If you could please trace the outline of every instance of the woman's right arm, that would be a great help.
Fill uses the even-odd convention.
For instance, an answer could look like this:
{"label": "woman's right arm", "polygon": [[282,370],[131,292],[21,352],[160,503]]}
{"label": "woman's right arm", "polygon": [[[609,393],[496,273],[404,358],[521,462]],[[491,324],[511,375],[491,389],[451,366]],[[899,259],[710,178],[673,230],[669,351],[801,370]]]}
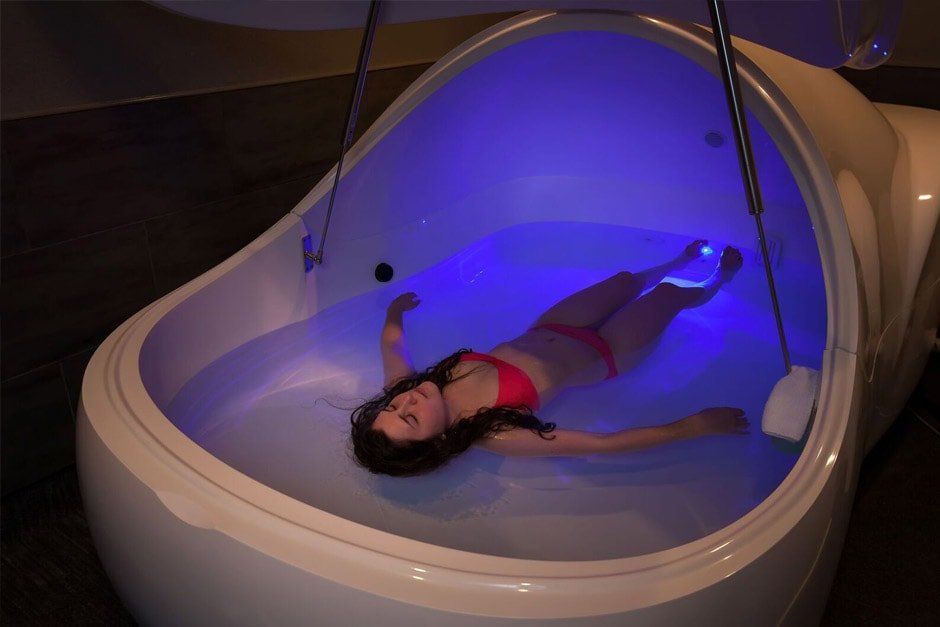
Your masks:
{"label": "woman's right arm", "polygon": [[420,302],[417,298],[415,293],[410,292],[399,296],[388,306],[385,322],[380,335],[380,350],[383,362],[384,380],[383,385],[387,387],[400,379],[413,375],[415,371],[405,340],[403,324],[403,313],[417,307]]}
{"label": "woman's right arm", "polygon": [[729,407],[705,409],[675,422],[659,426],[628,429],[606,434],[573,430],[556,430],[549,433],[544,438],[528,429],[519,428],[501,432],[477,443],[487,450],[509,456],[576,456],[594,454],[630,452],[680,440],[715,434],[746,434],[748,425],[743,410]]}

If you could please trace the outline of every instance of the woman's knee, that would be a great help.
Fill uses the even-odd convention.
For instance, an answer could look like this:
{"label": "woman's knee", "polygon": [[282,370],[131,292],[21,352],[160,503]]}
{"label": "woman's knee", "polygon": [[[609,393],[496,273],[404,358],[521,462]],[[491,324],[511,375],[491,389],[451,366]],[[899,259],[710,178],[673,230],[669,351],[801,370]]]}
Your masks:
{"label": "woman's knee", "polygon": [[627,271],[620,271],[614,277],[620,282],[623,287],[624,292],[634,297],[643,291],[644,283],[643,278],[634,273]]}

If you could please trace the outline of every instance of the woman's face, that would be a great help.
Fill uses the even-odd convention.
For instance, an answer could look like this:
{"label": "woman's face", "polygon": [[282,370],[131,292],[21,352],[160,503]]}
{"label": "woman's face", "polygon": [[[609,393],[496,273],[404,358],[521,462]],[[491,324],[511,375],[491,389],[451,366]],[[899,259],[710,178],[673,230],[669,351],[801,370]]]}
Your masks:
{"label": "woman's face", "polygon": [[389,438],[396,442],[423,440],[440,435],[448,427],[449,412],[439,389],[433,382],[425,381],[415,388],[395,396],[384,410],[379,413],[373,424],[373,428],[383,431]]}

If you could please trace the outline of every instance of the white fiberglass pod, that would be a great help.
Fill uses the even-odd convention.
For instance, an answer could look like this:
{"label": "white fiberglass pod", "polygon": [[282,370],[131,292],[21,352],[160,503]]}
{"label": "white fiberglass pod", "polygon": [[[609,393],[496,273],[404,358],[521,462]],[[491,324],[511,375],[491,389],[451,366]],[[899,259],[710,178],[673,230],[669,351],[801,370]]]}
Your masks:
{"label": "white fiberglass pod", "polygon": [[[103,342],[87,368],[80,403],[79,464],[86,509],[101,559],[130,611],[142,622],[164,624],[363,624],[378,617],[392,624],[543,624],[545,620],[585,625],[714,623],[805,624],[820,618],[843,539],[861,455],[887,425],[918,376],[938,304],[932,296],[940,259],[934,234],[940,189],[927,164],[936,162],[938,115],[905,107],[875,107],[835,74],[738,40],[738,62],[767,212],[783,316],[796,361],[822,370],[822,386],[814,422],[799,447],[783,447],[766,436],[691,442],[635,455],[585,459],[515,460],[473,449],[434,476],[403,480],[369,476],[350,462],[344,446],[349,413],[332,407],[377,391],[381,378],[376,342],[383,306],[396,291],[420,290],[425,302],[410,320],[415,362],[429,363],[466,344],[482,351],[517,332],[554,299],[612,271],[662,262],[687,240],[701,236],[754,253],[754,230],[743,196],[710,36],[704,29],[614,12],[542,12],[519,15],[476,36],[439,61],[398,98],[348,154],[323,264],[305,273],[301,240],[321,233],[331,173],[277,224],[235,256],[135,315]],[[783,374],[762,270],[753,257],[721,298],[676,320],[646,365],[617,380],[560,397],[542,417],[599,431],[665,421],[708,405],[744,405],[755,424],[772,383]],[[882,394],[877,377],[888,368],[904,375]],[[375,281],[378,262],[395,269],[392,284]],[[679,282],[703,277],[704,265],[672,278]]]}

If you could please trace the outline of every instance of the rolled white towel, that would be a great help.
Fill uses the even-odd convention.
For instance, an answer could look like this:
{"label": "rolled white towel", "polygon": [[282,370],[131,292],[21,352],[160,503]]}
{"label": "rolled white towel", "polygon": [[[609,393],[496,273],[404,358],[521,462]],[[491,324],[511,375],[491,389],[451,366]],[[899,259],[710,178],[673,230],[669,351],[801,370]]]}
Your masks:
{"label": "rolled white towel", "polygon": [[762,429],[764,433],[794,442],[801,440],[814,410],[820,385],[820,373],[816,370],[801,366],[793,366],[790,373],[776,383],[765,405],[762,420]]}

